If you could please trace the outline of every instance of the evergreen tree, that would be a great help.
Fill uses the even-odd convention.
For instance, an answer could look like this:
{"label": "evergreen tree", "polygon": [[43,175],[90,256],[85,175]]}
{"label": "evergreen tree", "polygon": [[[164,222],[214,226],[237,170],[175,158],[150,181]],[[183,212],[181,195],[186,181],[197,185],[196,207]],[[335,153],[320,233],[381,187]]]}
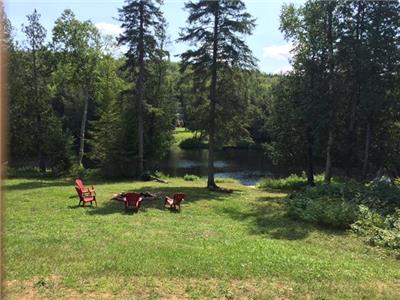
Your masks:
{"label": "evergreen tree", "polygon": [[26,50],[28,54],[28,70],[30,80],[28,81],[30,92],[32,96],[30,100],[34,122],[33,125],[37,132],[35,139],[37,141],[36,146],[37,151],[39,168],[43,173],[46,169],[45,158],[43,146],[45,142],[44,128],[43,111],[47,109],[44,102],[46,99],[46,86],[44,83],[46,79],[43,75],[44,69],[46,66],[44,60],[44,54],[46,50],[45,42],[46,34],[46,29],[39,23],[40,15],[35,9],[33,13],[27,16],[28,21],[28,25],[23,26],[23,31],[26,37]]}
{"label": "evergreen tree", "polygon": [[135,79],[135,91],[137,126],[137,163],[138,175],[141,176],[144,170],[144,117],[145,95],[146,89],[145,84],[149,77],[148,62],[154,58],[160,49],[160,33],[165,32],[165,21],[160,8],[162,0],[128,0],[123,8],[119,10],[119,19],[122,23],[121,27],[125,30],[119,37],[118,41],[120,45],[127,45],[129,50],[125,53],[126,59],[125,67],[131,74],[130,78]]}
{"label": "evergreen tree", "polygon": [[214,157],[216,132],[217,104],[221,97],[218,94],[218,81],[222,72],[226,71],[233,68],[242,69],[250,69],[254,67],[254,59],[249,48],[243,40],[243,36],[251,34],[254,27],[255,23],[250,14],[245,11],[245,5],[243,1],[222,0],[214,1],[199,0],[186,2],[185,7],[189,11],[188,23],[188,27],[183,29],[181,34],[180,41],[191,42],[196,48],[187,51],[181,55],[183,67],[185,68],[190,65],[198,82],[209,84],[209,106],[208,129],[209,140],[208,163],[208,177],[207,188],[212,189],[217,188],[214,178]]}

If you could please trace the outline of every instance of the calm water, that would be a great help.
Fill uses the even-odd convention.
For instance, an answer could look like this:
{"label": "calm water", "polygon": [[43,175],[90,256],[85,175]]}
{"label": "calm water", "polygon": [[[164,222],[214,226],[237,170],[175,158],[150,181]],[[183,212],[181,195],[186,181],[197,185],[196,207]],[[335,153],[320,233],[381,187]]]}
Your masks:
{"label": "calm water", "polygon": [[[261,150],[257,149],[226,149],[215,152],[215,164],[216,178],[231,178],[238,179],[243,185],[254,185],[260,178],[267,177],[274,177],[287,176],[289,172],[285,169],[273,166],[270,161],[265,156]],[[198,150],[192,150],[172,149],[169,154],[158,166],[159,170],[168,175],[181,177],[187,174],[191,174],[199,176],[207,176],[208,151],[204,149]]]}

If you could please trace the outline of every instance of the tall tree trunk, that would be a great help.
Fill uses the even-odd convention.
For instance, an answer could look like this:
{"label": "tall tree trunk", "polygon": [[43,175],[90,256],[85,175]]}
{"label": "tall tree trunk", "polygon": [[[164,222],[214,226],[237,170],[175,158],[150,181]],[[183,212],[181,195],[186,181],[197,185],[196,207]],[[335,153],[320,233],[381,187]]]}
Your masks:
{"label": "tall tree trunk", "polygon": [[[357,135],[355,134],[356,120],[356,115],[361,95],[361,81],[360,77],[361,73],[360,68],[361,67],[359,62],[355,61],[354,68],[354,74],[351,99],[350,118],[349,126],[347,134],[347,150],[346,156],[348,160],[346,168],[346,175],[350,177],[350,169],[354,161],[354,145],[356,145],[356,141]],[[364,31],[364,3],[361,1],[358,2],[356,21],[356,38],[359,48],[362,44],[362,38]],[[361,54],[357,52],[356,56],[357,57]]]}
{"label": "tall tree trunk", "polygon": [[307,183],[310,187],[315,185],[314,180],[314,166],[313,147],[313,139],[311,129],[308,127],[306,130],[307,150]]}
{"label": "tall tree trunk", "polygon": [[219,13],[218,2],[216,2],[217,7],[214,16],[214,21],[213,44],[213,54],[212,73],[210,91],[210,99],[209,132],[209,138],[208,161],[208,174],[207,189],[213,189],[217,188],[214,177],[214,165],[215,135],[215,115],[216,101],[217,79],[217,66],[218,44],[218,31]]}
{"label": "tall tree trunk", "polygon": [[35,102],[34,105],[36,113],[36,127],[38,131],[37,142],[37,146],[38,164],[40,172],[45,173],[46,171],[46,166],[45,159],[43,151],[43,145],[44,141],[43,136],[43,132],[41,116],[41,107],[39,97],[39,92],[37,66],[37,51],[35,45],[33,45],[32,53],[33,63],[33,74],[34,94],[34,98]]}
{"label": "tall tree trunk", "polygon": [[362,180],[365,180],[367,175],[369,160],[369,153],[371,137],[371,130],[370,121],[367,122],[366,133],[365,141],[364,156],[362,172]]}
{"label": "tall tree trunk", "polygon": [[144,29],[144,2],[141,0],[139,9],[140,11],[140,28],[138,50],[138,59],[139,71],[137,83],[137,106],[138,112],[137,116],[138,122],[138,168],[138,174],[140,178],[143,174],[144,168],[144,141],[143,137],[144,133],[143,124],[143,112],[144,90]]}
{"label": "tall tree trunk", "polygon": [[330,105],[329,120],[328,139],[326,151],[326,161],[325,176],[324,180],[328,185],[331,181],[332,173],[332,160],[331,153],[333,142],[333,131],[334,109],[333,80],[334,65],[333,58],[333,41],[332,26],[333,26],[332,22],[334,6],[334,2],[328,2],[328,24],[327,33],[329,62],[328,89]]}
{"label": "tall tree trunk", "polygon": [[87,116],[89,97],[88,85],[86,82],[85,87],[85,96],[83,113],[81,122],[80,137],[79,155],[78,160],[79,165],[83,164],[82,163],[83,158],[84,154],[85,138],[86,126],[87,120]]}

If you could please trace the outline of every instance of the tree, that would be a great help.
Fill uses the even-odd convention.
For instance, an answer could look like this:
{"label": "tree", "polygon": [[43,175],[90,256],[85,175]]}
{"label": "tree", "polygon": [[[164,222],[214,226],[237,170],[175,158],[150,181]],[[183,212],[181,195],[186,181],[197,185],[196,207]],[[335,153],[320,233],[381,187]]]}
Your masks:
{"label": "tree", "polygon": [[36,135],[35,136],[39,167],[42,172],[45,172],[46,166],[43,146],[46,138],[44,134],[45,131],[43,119],[43,111],[47,109],[45,106],[46,94],[46,87],[45,82],[46,78],[44,73],[46,66],[44,60],[44,56],[46,49],[45,43],[46,33],[46,29],[39,23],[40,15],[35,9],[33,13],[27,16],[28,21],[28,25],[24,25],[22,30],[26,37],[26,50],[28,54],[28,71],[30,80],[28,82],[30,90],[32,96],[30,106],[33,110],[31,112],[35,121],[33,125],[36,131]]}
{"label": "tree", "polygon": [[250,69],[255,66],[255,62],[250,50],[243,39],[243,35],[250,35],[255,26],[255,21],[249,13],[245,12],[245,5],[243,1],[232,1],[224,0],[212,1],[201,0],[187,2],[184,7],[189,11],[188,25],[181,33],[180,41],[186,42],[190,42],[197,48],[194,50],[189,50],[181,55],[184,70],[190,65],[198,82],[209,85],[209,106],[208,129],[209,142],[208,157],[208,178],[207,187],[210,189],[217,189],[214,178],[214,156],[215,146],[217,109],[216,105],[221,95],[218,94],[218,82],[221,77],[222,72],[227,72],[233,68],[240,69]]}
{"label": "tree", "polygon": [[60,51],[62,55],[61,65],[64,64],[63,68],[66,67],[71,69],[70,72],[71,78],[68,79],[75,82],[80,86],[80,89],[83,93],[83,107],[81,107],[82,115],[80,124],[79,139],[78,164],[82,164],[85,151],[85,138],[89,104],[90,99],[93,98],[94,90],[93,92],[94,81],[97,79],[95,75],[96,66],[100,58],[100,36],[95,26],[89,21],[82,22],[76,19],[74,14],[71,10],[67,9],[63,13],[56,21],[53,31],[53,45],[56,51]]}
{"label": "tree", "polygon": [[160,9],[161,0],[129,0],[125,6],[119,10],[119,19],[122,23],[121,27],[125,30],[119,37],[118,41],[120,45],[127,45],[128,49],[125,54],[126,60],[125,69],[129,70],[132,74],[131,78],[136,78],[135,95],[137,111],[137,139],[138,147],[137,156],[138,160],[137,165],[139,176],[143,175],[144,167],[144,120],[145,90],[145,83],[148,78],[148,61],[153,59],[160,48],[158,33],[164,32],[165,22],[164,18]]}

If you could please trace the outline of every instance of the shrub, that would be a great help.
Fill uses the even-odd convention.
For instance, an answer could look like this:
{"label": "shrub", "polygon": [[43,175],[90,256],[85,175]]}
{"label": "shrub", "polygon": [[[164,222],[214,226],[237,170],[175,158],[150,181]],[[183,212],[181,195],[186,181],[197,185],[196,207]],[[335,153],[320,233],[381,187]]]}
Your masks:
{"label": "shrub", "polygon": [[379,180],[375,180],[366,185],[353,199],[356,203],[364,205],[373,210],[385,215],[393,213],[395,209],[400,207],[400,187],[396,184],[387,181]]}
{"label": "shrub", "polygon": [[356,221],[358,212],[357,205],[354,204],[347,201],[342,198],[325,196],[317,197],[312,197],[306,192],[304,193],[299,193],[289,198],[288,203],[288,211],[287,209],[288,216],[294,219],[304,220],[304,221],[327,226],[338,229],[343,229],[350,228],[350,225]]}
{"label": "shrub", "polygon": [[69,172],[71,177],[77,178],[81,178],[85,177],[86,173],[86,169],[82,166],[84,165],[74,164],[76,165],[73,165]]}
{"label": "shrub", "polygon": [[[285,190],[298,190],[306,186],[307,186],[307,179],[305,174],[302,174],[302,176],[299,176],[295,174],[291,174],[291,175],[285,178],[266,178],[261,180],[257,183],[257,187],[262,188],[280,189]],[[323,175],[318,175],[314,177],[314,179],[316,184],[319,185],[323,183]]]}
{"label": "shrub", "polygon": [[202,140],[198,138],[194,137],[183,140],[179,143],[179,147],[182,149],[204,149],[208,147],[208,144],[206,143]]}
{"label": "shrub", "polygon": [[182,178],[186,181],[196,181],[200,179],[201,178],[195,175],[191,175],[187,174]]}
{"label": "shrub", "polygon": [[383,217],[377,213],[372,211],[365,206],[360,205],[360,210],[359,219],[351,226],[352,230],[358,234],[365,236],[369,243],[375,246],[380,246],[388,248],[394,250],[400,250],[400,209],[396,209],[394,213],[385,217]]}

